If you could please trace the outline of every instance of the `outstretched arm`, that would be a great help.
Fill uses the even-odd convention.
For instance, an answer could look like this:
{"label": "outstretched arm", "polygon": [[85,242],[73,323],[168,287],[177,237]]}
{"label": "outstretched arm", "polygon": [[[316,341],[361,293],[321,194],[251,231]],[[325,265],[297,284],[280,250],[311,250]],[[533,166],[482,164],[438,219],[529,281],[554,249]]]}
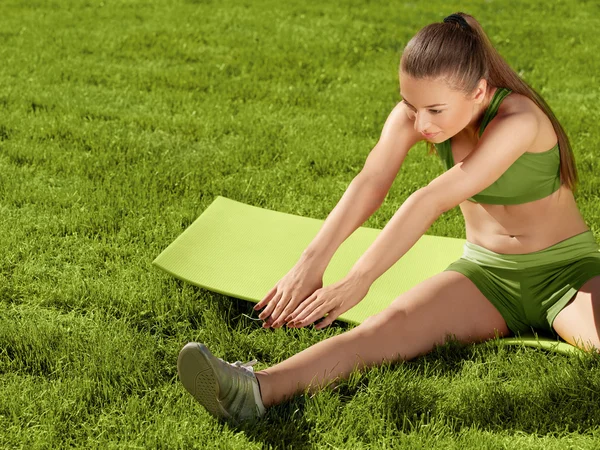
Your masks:
{"label": "outstretched arm", "polygon": [[427,188],[422,188],[409,196],[386,225],[373,243],[355,264],[349,272],[348,277],[359,278],[369,286],[381,275],[385,272],[409,250],[437,219],[443,213]]}
{"label": "outstretched arm", "polygon": [[443,212],[453,208],[492,184],[525,152],[530,148],[537,134],[538,126],[536,117],[531,113],[516,113],[508,116],[495,118],[486,128],[476,148],[465,158],[453,167],[436,178],[425,187],[415,192],[404,202],[373,243],[350,270],[348,277],[361,279],[370,286],[377,278],[385,272],[409,250]]}

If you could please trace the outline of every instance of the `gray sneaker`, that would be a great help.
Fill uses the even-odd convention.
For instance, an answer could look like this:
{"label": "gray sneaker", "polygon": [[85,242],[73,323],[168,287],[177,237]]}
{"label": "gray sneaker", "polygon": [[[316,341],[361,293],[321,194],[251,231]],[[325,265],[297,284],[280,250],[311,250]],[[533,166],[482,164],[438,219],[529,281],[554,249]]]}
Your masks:
{"label": "gray sneaker", "polygon": [[265,414],[266,410],[262,402],[257,380],[252,366],[258,361],[228,363],[222,359],[214,356],[205,345],[200,343],[190,342],[183,347],[178,356],[177,366],[179,377],[186,390],[214,416],[221,418],[230,419],[238,423],[245,420],[260,418]]}

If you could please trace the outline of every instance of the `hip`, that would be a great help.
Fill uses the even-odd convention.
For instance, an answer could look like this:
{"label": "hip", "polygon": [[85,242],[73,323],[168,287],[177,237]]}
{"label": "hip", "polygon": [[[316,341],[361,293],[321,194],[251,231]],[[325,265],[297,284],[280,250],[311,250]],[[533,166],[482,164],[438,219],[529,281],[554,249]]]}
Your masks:
{"label": "hip", "polygon": [[591,230],[586,230],[538,251],[520,254],[500,253],[468,241],[464,245],[462,258],[475,263],[481,266],[500,269],[505,269],[510,271],[561,265],[589,257],[600,260],[600,248]]}

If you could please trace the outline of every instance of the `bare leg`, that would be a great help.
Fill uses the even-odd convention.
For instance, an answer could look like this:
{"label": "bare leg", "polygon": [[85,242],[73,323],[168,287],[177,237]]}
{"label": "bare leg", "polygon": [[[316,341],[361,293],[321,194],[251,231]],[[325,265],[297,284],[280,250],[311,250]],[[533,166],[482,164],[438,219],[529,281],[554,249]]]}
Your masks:
{"label": "bare leg", "polygon": [[272,367],[256,372],[261,389],[262,400],[265,407],[273,406],[306,391],[313,393],[333,382],[338,378],[346,380],[354,369],[360,370],[387,361],[402,359],[408,360],[432,350],[436,345],[444,343],[449,335],[468,343],[494,338],[496,334],[507,335],[510,331],[498,310],[488,301],[468,278],[457,272],[443,272],[424,281],[398,297],[388,308],[347,332],[322,341]]}
{"label": "bare leg", "polygon": [[368,341],[359,337],[361,330],[357,327],[347,332],[330,338],[314,345],[278,364],[255,374],[259,382],[264,406],[268,407],[290,399],[294,396],[303,392],[308,388],[309,393],[313,393],[325,387],[337,377],[347,378],[353,370],[357,364],[359,369],[365,368],[364,359],[372,360],[376,353],[367,349]]}
{"label": "bare leg", "polygon": [[556,332],[566,341],[570,344],[588,351],[600,352],[600,276],[595,276],[587,281],[568,304],[556,317],[552,325]]}

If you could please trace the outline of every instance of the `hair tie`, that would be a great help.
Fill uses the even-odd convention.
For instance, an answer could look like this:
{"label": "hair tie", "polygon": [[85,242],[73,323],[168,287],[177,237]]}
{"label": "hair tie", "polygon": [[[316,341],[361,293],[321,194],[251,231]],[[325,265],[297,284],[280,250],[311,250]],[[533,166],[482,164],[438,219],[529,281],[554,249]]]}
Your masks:
{"label": "hair tie", "polygon": [[462,29],[468,31],[472,31],[471,27],[470,26],[467,22],[461,15],[456,14],[452,14],[444,18],[443,22],[446,23],[455,23],[459,24]]}

